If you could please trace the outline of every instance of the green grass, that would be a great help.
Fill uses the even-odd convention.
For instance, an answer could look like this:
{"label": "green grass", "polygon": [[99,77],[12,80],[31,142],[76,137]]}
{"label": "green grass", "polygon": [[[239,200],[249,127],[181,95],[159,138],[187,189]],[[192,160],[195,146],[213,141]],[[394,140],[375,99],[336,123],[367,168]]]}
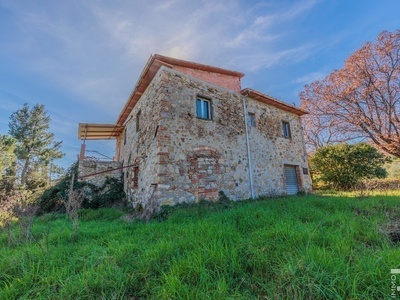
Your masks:
{"label": "green grass", "polygon": [[[279,198],[270,200],[248,201],[226,204],[203,204],[183,206],[168,210],[157,219],[147,224],[138,221],[128,222],[121,218],[124,213],[114,209],[84,210],[80,212],[80,231],[78,236],[73,237],[71,224],[64,215],[49,214],[38,218],[34,223],[33,232],[37,242],[9,246],[5,232],[0,234],[0,299],[390,299],[391,285],[390,269],[400,268],[400,248],[398,244],[393,244],[381,230],[389,220],[400,220],[400,193],[375,194],[365,198],[350,194],[340,194]],[[400,275],[396,281],[400,286]]]}

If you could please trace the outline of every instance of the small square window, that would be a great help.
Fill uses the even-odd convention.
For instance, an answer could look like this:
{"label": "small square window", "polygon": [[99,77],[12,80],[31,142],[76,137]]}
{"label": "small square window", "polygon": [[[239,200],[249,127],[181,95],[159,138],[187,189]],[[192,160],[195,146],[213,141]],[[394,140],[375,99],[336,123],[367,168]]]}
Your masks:
{"label": "small square window", "polygon": [[308,168],[303,168],[303,173],[304,175],[308,175],[309,171],[308,172]]}
{"label": "small square window", "polygon": [[282,122],[282,127],[283,133],[283,137],[288,138],[290,139],[291,137],[291,133],[290,126],[289,122],[283,121]]}
{"label": "small square window", "polygon": [[248,126],[251,127],[256,127],[256,120],[255,115],[254,113],[250,113],[249,111],[248,116]]}
{"label": "small square window", "polygon": [[196,114],[198,118],[207,119],[211,120],[211,101],[209,100],[204,99],[200,98],[197,98],[196,105]]}

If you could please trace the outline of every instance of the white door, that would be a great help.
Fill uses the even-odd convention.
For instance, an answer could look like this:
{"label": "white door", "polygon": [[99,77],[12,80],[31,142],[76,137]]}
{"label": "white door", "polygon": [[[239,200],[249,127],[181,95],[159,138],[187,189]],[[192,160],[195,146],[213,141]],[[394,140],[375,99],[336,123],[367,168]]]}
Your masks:
{"label": "white door", "polygon": [[296,169],[296,166],[284,165],[285,181],[287,194],[293,195],[298,193],[299,190],[298,181]]}

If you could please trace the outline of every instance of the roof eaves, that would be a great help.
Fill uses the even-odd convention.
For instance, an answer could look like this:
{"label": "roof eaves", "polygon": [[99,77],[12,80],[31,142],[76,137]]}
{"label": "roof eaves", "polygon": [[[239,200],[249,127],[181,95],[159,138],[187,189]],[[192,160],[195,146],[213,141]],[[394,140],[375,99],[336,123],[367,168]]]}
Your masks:
{"label": "roof eaves", "polygon": [[116,124],[121,125],[123,125],[125,121],[129,115],[131,110],[132,110],[136,103],[137,102],[133,103],[133,99],[139,88],[144,78],[148,72],[155,59],[154,55],[151,55],[146,64],[140,75],[138,80],[128,99],[125,104],[124,108],[122,109],[120,114],[116,122]]}
{"label": "roof eaves", "polygon": [[[169,57],[164,56],[157,54],[153,54],[155,55],[151,55],[142,71],[140,76],[125,105],[117,119],[116,124],[123,126],[133,108],[139,100],[142,94],[152,80],[154,76],[162,65],[173,69],[174,66],[178,66],[197,69],[207,71],[234,76],[241,78],[244,76],[244,73],[237,72],[208,65],[201,64]],[[140,87],[143,91],[139,92]]]}
{"label": "roof eaves", "polygon": [[239,72],[235,71],[221,68],[209,65],[183,60],[164,56],[155,53],[154,57],[158,60],[165,63],[171,65],[173,68],[174,64],[176,66],[186,67],[201,70],[208,71],[217,73],[229,75],[241,78],[246,74]]}
{"label": "roof eaves", "polygon": [[246,89],[241,90],[241,94],[245,96],[248,96],[254,99],[265,103],[278,108],[295,114],[299,116],[300,116],[304,115],[309,113],[308,112],[293,105],[288,104],[275,98],[249,88],[244,88]]}

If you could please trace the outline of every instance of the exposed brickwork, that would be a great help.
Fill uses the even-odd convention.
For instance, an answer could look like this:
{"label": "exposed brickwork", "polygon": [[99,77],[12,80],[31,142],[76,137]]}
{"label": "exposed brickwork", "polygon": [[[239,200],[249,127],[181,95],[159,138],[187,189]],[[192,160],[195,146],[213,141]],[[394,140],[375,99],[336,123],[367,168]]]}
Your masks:
{"label": "exposed brickwork", "polygon": [[[219,160],[220,156],[217,150],[213,148],[204,146],[193,149],[193,152],[187,155],[187,159],[189,166],[187,171],[189,180],[192,184],[193,188],[189,190],[197,199],[217,199],[220,186],[219,176],[220,174],[220,167]],[[184,175],[185,171],[181,168],[180,174]]]}
{"label": "exposed brickwork", "polygon": [[302,191],[303,183],[302,171],[301,170],[303,169],[298,166],[296,166],[296,171],[297,179],[299,187],[299,191]]}
{"label": "exposed brickwork", "polygon": [[[156,189],[158,184],[168,181],[168,170],[162,170],[162,166],[167,164],[169,150],[161,146],[167,143],[170,137],[166,127],[162,125],[161,119],[168,118],[167,95],[168,93],[165,82],[169,79],[161,73],[156,76],[130,114],[125,124],[126,142],[124,145],[124,138],[119,139],[119,144],[117,148],[121,149],[120,161],[123,161],[125,166],[134,164],[139,166],[137,179],[135,177],[135,172],[134,168],[130,168],[124,169],[125,187],[125,191],[129,200],[136,205],[137,204],[145,205]],[[141,122],[137,128],[137,114],[140,113],[139,122]]]}
{"label": "exposed brickwork", "polygon": [[173,68],[178,71],[200,79],[213,84],[236,92],[240,92],[241,88],[241,83],[239,77],[223,74],[215,73],[194,69],[178,66],[174,66]]}
{"label": "exposed brickwork", "polygon": [[[125,184],[126,195],[134,205],[140,204],[145,205],[150,198],[160,204],[172,204],[195,201],[204,198],[212,200],[216,199],[220,190],[224,191],[227,196],[235,200],[250,198],[247,151],[242,100],[243,96],[231,88],[219,87],[202,80],[177,71],[162,67],[131,112],[126,125],[126,145],[123,138],[119,139],[120,159],[125,165],[130,164],[136,159],[140,166],[137,189],[132,189],[130,184]],[[256,195],[285,193],[283,166],[287,164],[308,168],[305,152],[300,117],[296,115],[246,97],[248,111],[255,114],[256,126],[248,129],[253,171],[254,187]],[[196,99],[199,95],[211,100],[212,112],[212,120],[205,120],[196,117]],[[282,137],[281,124],[282,120],[290,123],[292,139]],[[311,189],[310,175],[304,175],[300,172],[302,188],[307,191]],[[131,182],[133,174],[132,170],[124,170],[126,182]],[[139,110],[141,119],[140,130],[136,133],[135,122]]]}

